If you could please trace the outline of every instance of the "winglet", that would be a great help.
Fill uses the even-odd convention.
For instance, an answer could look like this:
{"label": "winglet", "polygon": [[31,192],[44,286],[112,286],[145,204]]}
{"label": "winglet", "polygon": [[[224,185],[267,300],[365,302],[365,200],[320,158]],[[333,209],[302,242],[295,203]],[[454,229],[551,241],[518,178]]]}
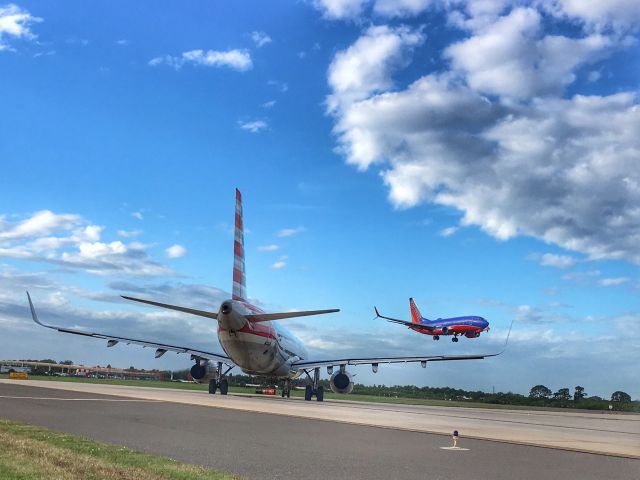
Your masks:
{"label": "winglet", "polygon": [[42,323],[39,320],[29,293],[28,290],[26,293],[27,295],[30,307],[32,318],[34,322],[42,326],[47,326]]}
{"label": "winglet", "polygon": [[376,316],[375,318],[380,318],[381,316],[376,306],[374,306],[374,309]]}

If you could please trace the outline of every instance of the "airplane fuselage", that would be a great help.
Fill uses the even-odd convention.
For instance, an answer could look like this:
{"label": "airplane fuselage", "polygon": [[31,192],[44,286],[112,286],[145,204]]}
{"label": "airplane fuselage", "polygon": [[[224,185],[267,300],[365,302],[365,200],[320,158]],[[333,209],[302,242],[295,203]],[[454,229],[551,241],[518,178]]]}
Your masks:
{"label": "airplane fuselage", "polygon": [[280,325],[276,321],[260,322],[246,320],[245,315],[266,313],[259,308],[247,302],[238,300],[227,300],[221,304],[218,315],[218,339],[225,353],[247,374],[295,378],[302,372],[290,365],[294,362],[308,359],[308,353],[301,340]]}
{"label": "airplane fuselage", "polygon": [[472,338],[479,335],[482,331],[488,330],[489,322],[483,318],[478,316],[460,316],[462,317],[443,318],[435,320],[429,320],[423,317],[418,325],[427,325],[434,328],[431,330],[409,327],[412,329],[421,333],[431,335],[464,335]]}

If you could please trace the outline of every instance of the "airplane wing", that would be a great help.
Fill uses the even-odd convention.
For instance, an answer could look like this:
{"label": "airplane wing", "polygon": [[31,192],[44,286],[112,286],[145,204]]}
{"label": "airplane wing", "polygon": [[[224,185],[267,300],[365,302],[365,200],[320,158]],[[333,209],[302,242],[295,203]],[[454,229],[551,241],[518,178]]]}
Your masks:
{"label": "airplane wing", "polygon": [[475,360],[499,356],[505,351],[508,343],[513,323],[512,319],[503,349],[497,353],[470,355],[451,355],[453,356],[441,355],[409,356],[389,357],[349,358],[315,361],[307,361],[295,362],[291,365],[302,370],[323,367],[332,367],[344,365],[371,365],[375,366],[381,363],[414,363],[419,362],[442,361],[469,360]]}
{"label": "airplane wing", "polygon": [[173,305],[147,300],[126,296],[120,296],[125,299],[147,304],[163,308],[170,309],[194,315],[215,319],[217,319],[217,313],[184,307]]}
{"label": "airplane wing", "polygon": [[251,314],[244,316],[249,320],[256,322],[264,322],[282,319],[292,318],[306,316],[325,314],[339,312],[339,309],[330,309],[326,310],[300,311],[277,313]]}
{"label": "airplane wing", "polygon": [[405,325],[405,326],[419,330],[427,331],[431,331],[435,329],[435,327],[428,325],[421,324],[393,318],[384,316],[379,313],[376,307],[373,308],[376,314],[376,318],[382,318],[390,322]]}
{"label": "airplane wing", "polygon": [[108,340],[107,346],[110,347],[122,342],[122,343],[140,345],[144,347],[149,347],[156,348],[156,358],[158,358],[168,351],[188,354],[199,358],[222,362],[230,366],[235,366],[235,364],[229,357],[219,354],[186,347],[143,340],[105,334],[44,324],[39,320],[30,296],[27,291],[28,299],[32,316],[34,322],[41,326],[59,331],[60,332],[73,334]]}

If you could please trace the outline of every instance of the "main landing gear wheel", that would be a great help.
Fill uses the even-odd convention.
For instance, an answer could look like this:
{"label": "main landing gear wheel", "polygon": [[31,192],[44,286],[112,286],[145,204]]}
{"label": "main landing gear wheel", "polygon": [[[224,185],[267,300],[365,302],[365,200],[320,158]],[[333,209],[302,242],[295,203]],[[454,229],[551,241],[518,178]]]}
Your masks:
{"label": "main landing gear wheel", "polygon": [[208,392],[210,394],[215,394],[217,389],[217,382],[215,379],[211,379],[210,381],[209,379]]}
{"label": "main landing gear wheel", "polygon": [[453,343],[458,342],[459,339],[457,337],[453,337],[452,340]]}
{"label": "main landing gear wheel", "polygon": [[434,341],[438,341],[440,337],[438,336],[440,335],[434,335],[433,338]]}
{"label": "main landing gear wheel", "polygon": [[228,391],[228,380],[225,378],[223,378],[220,382],[220,391],[221,395],[227,395]]}
{"label": "main landing gear wheel", "polygon": [[316,393],[316,398],[318,402],[322,402],[324,397],[324,387],[322,386],[318,386]]}
{"label": "main landing gear wheel", "polygon": [[305,388],[305,401],[310,401],[312,398],[313,393],[313,389],[311,385],[307,385]]}

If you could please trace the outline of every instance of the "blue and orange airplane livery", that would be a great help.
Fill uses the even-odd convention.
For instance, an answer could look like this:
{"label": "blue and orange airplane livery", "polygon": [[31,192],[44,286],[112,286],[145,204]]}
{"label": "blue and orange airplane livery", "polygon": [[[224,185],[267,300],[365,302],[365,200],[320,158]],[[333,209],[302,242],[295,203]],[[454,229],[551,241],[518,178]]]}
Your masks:
{"label": "blue and orange airplane livery", "polygon": [[489,322],[481,316],[466,316],[447,318],[439,318],[435,320],[430,320],[422,316],[413,299],[409,299],[411,315],[411,322],[384,316],[379,313],[375,306],[374,309],[377,317],[382,318],[388,321],[404,325],[410,329],[423,334],[431,335],[434,340],[439,340],[440,335],[452,336],[452,342],[458,342],[458,335],[463,335],[468,338],[476,338],[480,336],[481,332],[489,330]]}

